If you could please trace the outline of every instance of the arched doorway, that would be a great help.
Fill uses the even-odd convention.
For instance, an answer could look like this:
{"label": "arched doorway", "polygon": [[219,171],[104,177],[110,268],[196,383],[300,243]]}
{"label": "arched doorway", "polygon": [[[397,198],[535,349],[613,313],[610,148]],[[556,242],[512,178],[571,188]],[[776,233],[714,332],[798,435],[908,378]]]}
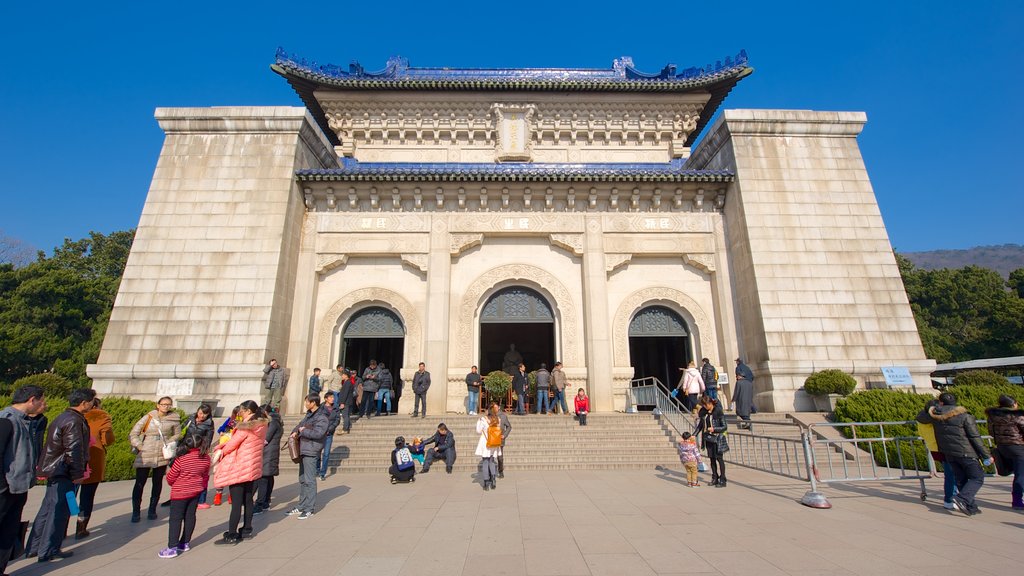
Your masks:
{"label": "arched doorway", "polygon": [[370,359],[375,359],[387,366],[396,380],[401,377],[400,372],[403,362],[405,328],[400,318],[392,311],[382,307],[369,307],[359,311],[352,316],[343,329],[339,358],[339,362],[348,368],[361,371],[368,365]]}
{"label": "arched doorway", "polygon": [[555,346],[554,313],[548,301],[537,291],[521,286],[511,286],[500,290],[491,296],[485,304],[480,316],[480,347],[479,370],[483,374],[502,369],[505,356],[513,344],[529,371],[535,370],[544,362],[550,370],[555,360]]}
{"label": "arched doorway", "polygon": [[693,358],[690,335],[686,322],[679,314],[664,306],[648,306],[639,311],[630,322],[628,334],[629,338],[630,362],[634,369],[634,378],[656,377],[670,390],[677,382],[680,376],[679,367],[685,367]]}

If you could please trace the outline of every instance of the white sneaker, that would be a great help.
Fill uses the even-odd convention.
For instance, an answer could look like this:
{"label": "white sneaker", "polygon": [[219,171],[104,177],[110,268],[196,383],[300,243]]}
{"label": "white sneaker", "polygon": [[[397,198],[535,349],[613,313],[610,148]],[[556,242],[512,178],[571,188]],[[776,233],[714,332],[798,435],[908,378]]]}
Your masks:
{"label": "white sneaker", "polygon": [[296,517],[300,520],[302,520],[310,518],[313,514],[314,513],[308,512],[302,512]]}
{"label": "white sneaker", "polygon": [[297,507],[286,512],[286,515],[293,516],[302,514],[302,510],[298,509]]}
{"label": "white sneaker", "polygon": [[955,510],[956,508],[955,504],[952,502],[944,502],[943,505],[945,509],[950,510]]}
{"label": "white sneaker", "polygon": [[476,415],[478,414],[474,411],[471,411],[467,414],[472,415]]}

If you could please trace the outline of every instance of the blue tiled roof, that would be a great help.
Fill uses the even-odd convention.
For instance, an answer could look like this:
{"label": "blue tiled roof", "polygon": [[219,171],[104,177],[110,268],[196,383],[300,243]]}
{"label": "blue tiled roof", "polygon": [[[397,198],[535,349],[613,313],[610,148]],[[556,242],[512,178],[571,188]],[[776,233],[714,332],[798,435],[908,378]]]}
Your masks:
{"label": "blue tiled roof", "polygon": [[663,182],[732,182],[735,176],[731,171],[719,170],[692,170],[684,168],[684,160],[674,160],[669,163],[604,163],[594,164],[570,163],[362,163],[345,157],[342,167],[337,169],[300,170],[295,173],[298,181],[526,181],[640,181]]}
{"label": "blue tiled roof", "polygon": [[701,67],[689,67],[679,72],[674,64],[667,65],[658,73],[645,73],[636,69],[630,57],[616,58],[611,69],[529,68],[516,69],[506,68],[484,69],[411,67],[407,59],[397,56],[389,59],[384,69],[376,72],[368,72],[356,61],[345,68],[331,64],[321,64],[291,55],[279,47],[275,60],[275,69],[283,75],[294,75],[323,85],[343,88],[390,89],[550,90],[673,91],[695,89],[730,78],[748,74],[751,70],[746,52],[742,50],[734,57],[729,57]]}

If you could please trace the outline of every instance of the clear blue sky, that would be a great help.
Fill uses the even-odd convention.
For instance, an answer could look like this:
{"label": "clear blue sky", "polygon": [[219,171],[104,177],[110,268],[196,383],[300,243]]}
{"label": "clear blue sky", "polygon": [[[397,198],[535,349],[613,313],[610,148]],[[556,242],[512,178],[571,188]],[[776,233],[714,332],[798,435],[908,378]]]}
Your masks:
{"label": "clear blue sky", "polygon": [[555,2],[216,2],[61,2],[6,2],[0,10],[0,43],[6,56],[0,89],[0,194],[6,207],[0,232],[49,252],[65,238],[80,239],[93,230],[105,233],[136,227],[163,139],[152,113],[158,106],[302,105],[285,81],[269,70],[277,46],[317,62],[344,65],[356,59],[368,70],[382,69],[389,55],[405,55],[413,66],[500,67],[610,67],[614,58],[629,54],[641,70],[655,72],[671,61],[681,68],[704,65],[746,48],[755,71],[725,100],[724,108],[774,108],[866,111],[869,121],[859,140],[893,245],[899,252],[1024,242],[1024,196],[1020,177],[1022,117],[1019,39],[1024,22],[1022,2],[874,2]]}

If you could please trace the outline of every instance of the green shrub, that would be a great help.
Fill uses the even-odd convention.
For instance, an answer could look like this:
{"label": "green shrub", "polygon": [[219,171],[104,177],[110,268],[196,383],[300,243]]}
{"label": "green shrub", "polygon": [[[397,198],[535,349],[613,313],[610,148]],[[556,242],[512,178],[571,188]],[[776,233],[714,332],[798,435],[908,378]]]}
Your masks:
{"label": "green shrub", "polygon": [[512,377],[503,371],[498,370],[489,373],[483,377],[484,388],[490,397],[495,398],[503,397],[507,394],[511,387]]}
{"label": "green shrub", "polygon": [[805,392],[811,395],[816,395],[839,394],[843,396],[848,396],[855,388],[857,383],[853,377],[838,369],[827,369],[812,373],[805,381],[804,386]]}
{"label": "green shrub", "polygon": [[15,390],[28,385],[33,385],[41,387],[45,392],[48,400],[55,399],[62,399],[66,400],[72,389],[76,387],[73,382],[55,373],[40,373],[20,378],[12,384],[11,390],[7,391],[9,396]]}
{"label": "green shrub", "polygon": [[1008,380],[1003,376],[991,370],[972,370],[957,374],[953,381],[953,386],[957,387],[962,386],[1004,386],[1009,384]]}

